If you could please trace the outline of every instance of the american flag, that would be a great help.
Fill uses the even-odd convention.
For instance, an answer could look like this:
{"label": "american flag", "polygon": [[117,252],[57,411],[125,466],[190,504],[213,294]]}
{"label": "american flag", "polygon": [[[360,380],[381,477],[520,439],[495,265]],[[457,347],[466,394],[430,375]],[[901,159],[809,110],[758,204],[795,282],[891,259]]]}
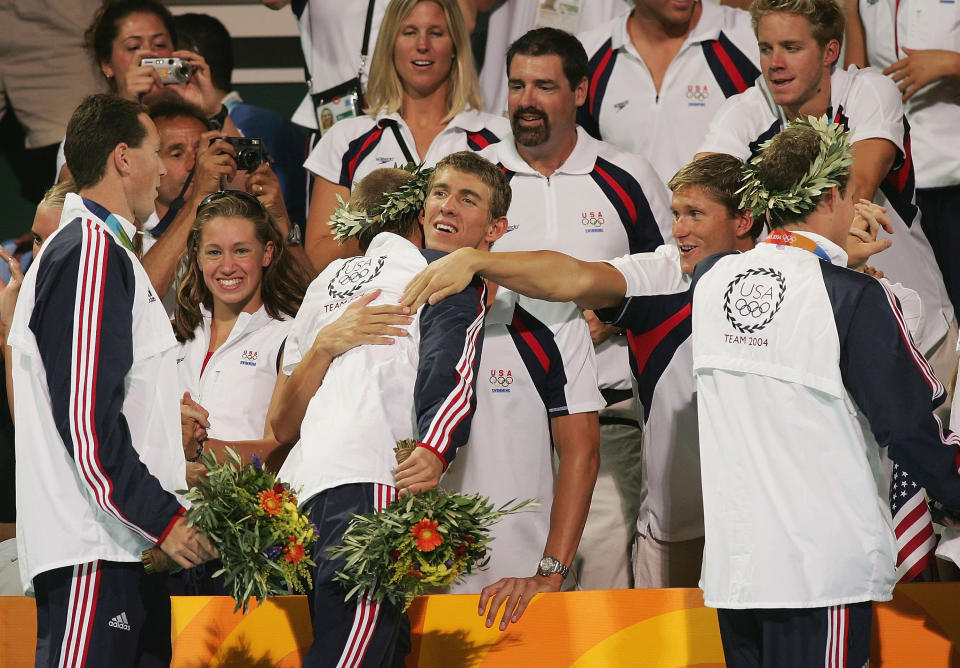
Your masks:
{"label": "american flag", "polygon": [[916,578],[932,561],[937,543],[933,530],[932,519],[928,509],[924,489],[904,470],[898,464],[894,464],[893,473],[890,490],[890,503],[897,543],[896,577],[898,582],[909,582]]}

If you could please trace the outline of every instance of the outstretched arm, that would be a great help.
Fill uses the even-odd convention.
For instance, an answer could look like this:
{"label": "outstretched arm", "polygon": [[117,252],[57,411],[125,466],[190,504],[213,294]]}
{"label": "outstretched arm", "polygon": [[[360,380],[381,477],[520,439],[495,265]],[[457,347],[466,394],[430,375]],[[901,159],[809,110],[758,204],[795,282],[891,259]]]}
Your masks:
{"label": "outstretched arm", "polygon": [[558,252],[546,251],[496,253],[467,248],[463,248],[433,262],[410,282],[401,299],[401,303],[415,309],[425,302],[434,304],[466,287],[475,274],[479,274],[495,283],[529,297],[557,302],[575,301],[581,307],[590,309],[616,306],[625,297],[626,283],[620,272],[604,262],[584,262]]}

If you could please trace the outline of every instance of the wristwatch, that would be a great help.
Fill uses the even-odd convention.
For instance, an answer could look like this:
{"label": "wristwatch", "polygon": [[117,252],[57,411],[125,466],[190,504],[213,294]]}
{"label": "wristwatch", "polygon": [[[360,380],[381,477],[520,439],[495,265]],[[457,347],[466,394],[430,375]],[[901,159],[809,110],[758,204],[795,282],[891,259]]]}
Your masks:
{"label": "wristwatch", "polygon": [[302,235],[299,226],[291,222],[291,226],[290,231],[286,238],[286,244],[290,246],[300,246],[302,243]]}
{"label": "wristwatch", "polygon": [[569,570],[569,567],[563,564],[553,556],[546,555],[541,558],[538,564],[537,574],[544,577],[557,573],[561,574],[561,576],[565,578]]}

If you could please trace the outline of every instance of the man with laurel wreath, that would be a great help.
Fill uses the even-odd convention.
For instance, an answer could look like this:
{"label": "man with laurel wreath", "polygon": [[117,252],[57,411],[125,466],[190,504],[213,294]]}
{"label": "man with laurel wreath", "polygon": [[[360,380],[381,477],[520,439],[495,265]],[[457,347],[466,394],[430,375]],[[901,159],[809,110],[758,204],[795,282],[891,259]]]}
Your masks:
{"label": "man with laurel wreath", "polygon": [[[432,171],[376,170],[355,185],[349,203],[339,206],[330,223],[336,238],[357,237],[366,254],[333,262],[311,283],[286,343],[278,411],[270,419],[275,435],[295,443],[278,476],[300,490],[301,507],[318,529],[319,540],[314,549],[313,590],[309,595],[314,641],[304,660],[304,666],[392,665],[402,629],[400,606],[375,600],[370,592],[346,603],[342,586],[333,579],[343,560],[330,559],[326,548],[339,545],[353,515],[384,510],[401,493],[431,490],[469,435],[486,308],[486,289],[479,279],[444,304],[407,313],[396,304],[407,281],[445,251],[465,246],[485,248],[504,233],[511,191],[500,169],[469,151],[449,155]],[[345,329],[340,339],[321,329],[350,323],[369,303],[373,316],[359,339]],[[393,454],[397,441],[416,438],[414,453],[398,466]],[[432,250],[423,250],[425,235]]]}
{"label": "man with laurel wreath", "polygon": [[895,580],[896,544],[889,507],[878,490],[882,482],[880,454],[863,432],[858,414],[865,416],[878,443],[935,497],[951,509],[960,508],[960,438],[942,427],[931,411],[944,399],[944,388],[912,342],[892,292],[875,278],[845,269],[847,254],[843,249],[853,211],[853,194],[847,190],[851,157],[848,135],[840,125],[812,118],[795,122],[761,147],[763,151],[745,167],[743,203],[765,219],[773,232],[756,249],[738,255],[716,255],[697,264],[693,302],[693,353],[698,405],[706,546],[701,583],[706,605],[717,608],[726,662],[731,666],[866,665],[869,657],[872,601],[890,601]]}

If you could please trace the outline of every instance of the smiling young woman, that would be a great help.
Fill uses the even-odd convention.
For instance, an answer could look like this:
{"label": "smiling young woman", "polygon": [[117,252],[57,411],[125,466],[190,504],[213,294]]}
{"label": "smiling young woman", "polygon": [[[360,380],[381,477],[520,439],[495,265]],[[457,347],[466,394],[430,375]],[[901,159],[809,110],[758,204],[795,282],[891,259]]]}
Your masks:
{"label": "smiling young woman", "polygon": [[431,166],[447,155],[462,150],[478,150],[498,141],[510,131],[506,119],[481,112],[482,101],[467,31],[457,0],[393,0],[386,10],[371,63],[365,116],[341,120],[328,130],[303,165],[316,176],[308,215],[306,250],[315,268],[320,271],[335,258],[356,255],[360,251],[354,241],[339,245],[332,237],[327,223],[338,203],[337,196],[347,201],[352,184],[377,168],[414,162]]}
{"label": "smiling young woman", "polygon": [[[276,468],[286,451],[267,428],[266,417],[276,383],[283,342],[306,290],[305,278],[285,248],[283,238],[275,222],[258,200],[245,192],[214,192],[199,208],[182,261],[182,278],[177,295],[174,326],[181,348],[177,357],[181,391],[190,395],[183,400],[191,405],[196,401],[208,415],[206,448],[214,448],[221,460],[223,446],[234,446],[248,462],[254,453]],[[198,442],[186,456],[197,457]]]}

